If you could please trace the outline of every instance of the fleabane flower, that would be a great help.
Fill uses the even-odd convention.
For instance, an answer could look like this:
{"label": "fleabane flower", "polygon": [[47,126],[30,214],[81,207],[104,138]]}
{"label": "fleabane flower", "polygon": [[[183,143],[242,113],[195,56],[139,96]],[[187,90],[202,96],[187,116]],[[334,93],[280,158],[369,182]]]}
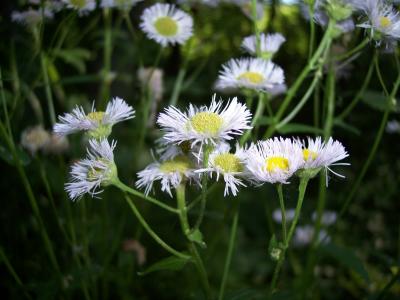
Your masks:
{"label": "fleabane flower", "polygon": [[41,9],[36,9],[30,8],[24,11],[13,11],[11,15],[11,19],[12,21],[23,25],[30,26],[34,26],[40,23],[44,20],[46,20],[53,19],[54,15],[54,13],[50,10],[46,8],[43,11],[43,15]]}
{"label": "fleabane flower", "polygon": [[[329,166],[342,165],[348,165],[348,163],[336,163],[339,161],[349,156],[343,145],[338,141],[336,141],[331,138],[329,138],[327,142],[324,142],[320,136],[314,139],[308,137],[307,142],[303,141],[302,146],[302,154],[304,162],[299,173],[299,176],[305,176],[314,177],[323,167],[327,171],[329,171],[338,176],[344,179],[344,176],[337,173],[332,170]],[[328,180],[328,176],[326,176],[326,180]]]}
{"label": "fleabane flower", "polygon": [[[286,40],[283,35],[279,33],[267,34],[261,33],[259,42],[260,48],[260,53],[263,59],[271,59],[276,52],[278,51],[281,46]],[[255,35],[244,38],[241,47],[247,52],[252,55],[257,55],[257,40]]]}
{"label": "fleabane flower", "polygon": [[247,156],[245,150],[238,145],[237,144],[235,153],[230,153],[229,148],[221,147],[218,148],[210,154],[207,167],[196,171],[198,173],[208,174],[211,178],[215,174],[217,182],[219,179],[222,175],[225,185],[224,196],[229,195],[229,192],[235,196],[237,195],[238,191],[238,186],[246,186],[243,182],[242,178],[244,174],[245,161]]}
{"label": "fleabane flower", "polygon": [[91,138],[100,139],[109,136],[112,130],[112,126],[117,123],[129,119],[133,118],[135,113],[131,106],[128,105],[123,99],[116,97],[110,102],[108,104],[105,111],[96,111],[93,106],[90,113],[86,114],[83,107],[77,106],[71,113],[67,113],[63,116],[59,116],[59,123],[54,124],[54,132],[59,135],[63,136],[80,131],[86,131]]}
{"label": "fleabane flower", "polygon": [[371,37],[379,42],[379,41],[383,39],[392,40],[398,40],[400,37],[400,17],[399,12],[395,10],[392,6],[381,0],[366,0],[363,10],[368,17],[368,21],[358,25],[357,26],[369,29],[371,30]]}
{"label": "fleabane flower", "polygon": [[190,180],[195,179],[195,175],[193,167],[193,163],[188,157],[180,155],[167,160],[153,163],[149,165],[143,170],[137,173],[139,179],[137,180],[136,185],[139,188],[145,188],[145,194],[148,195],[152,188],[155,181],[161,181],[161,190],[168,193],[172,197],[171,189],[179,186],[183,180]]}
{"label": "fleabane flower", "polygon": [[138,3],[144,0],[101,0],[100,6],[103,8],[116,8],[124,10],[128,10],[130,9]]}
{"label": "fleabane flower", "polygon": [[114,157],[113,152],[116,145],[116,141],[112,141],[110,145],[106,138],[102,140],[90,140],[86,158],[77,162],[72,166],[70,174],[72,181],[66,184],[65,188],[71,200],[75,200],[87,193],[91,195],[92,197],[102,192],[102,187],[105,187],[111,184],[116,180],[118,180],[117,173],[117,168],[114,162]]}
{"label": "fleabane flower", "polygon": [[192,150],[195,146],[199,146],[199,154],[201,153],[203,145],[206,144],[215,147],[221,142],[231,140],[234,136],[241,135],[244,130],[251,129],[250,122],[251,114],[245,105],[238,102],[236,97],[231,100],[224,106],[222,101],[216,101],[216,95],[214,95],[209,106],[205,106],[197,107],[191,104],[185,113],[173,106],[166,108],[164,112],[159,115],[157,122],[165,133],[164,138],[166,142],[178,145],[186,141],[190,141]]}
{"label": "fleabane flower", "polygon": [[85,15],[92,11],[96,8],[96,1],[94,0],[62,0],[62,1],[66,6],[68,8],[78,11],[79,15]]}
{"label": "fleabane flower", "polygon": [[232,59],[222,66],[222,69],[219,74],[217,88],[222,89],[245,89],[266,91],[267,92],[271,90],[276,86],[284,83],[284,72],[280,67],[268,60],[265,60],[261,58],[244,58],[240,59]]}
{"label": "fleabane flower", "polygon": [[266,182],[273,183],[288,183],[288,179],[301,167],[304,161],[302,155],[301,145],[297,141],[293,141],[288,138],[275,138],[273,139],[269,139],[265,141],[260,141],[256,144],[252,145],[247,152],[247,164],[246,166],[251,175],[251,180],[259,184]]}
{"label": "fleabane flower", "polygon": [[175,7],[174,5],[158,3],[146,9],[145,9],[141,17],[140,27],[146,34],[150,38],[165,47],[169,44],[173,45],[176,44],[183,44],[193,35],[193,21],[192,17],[183,11]]}

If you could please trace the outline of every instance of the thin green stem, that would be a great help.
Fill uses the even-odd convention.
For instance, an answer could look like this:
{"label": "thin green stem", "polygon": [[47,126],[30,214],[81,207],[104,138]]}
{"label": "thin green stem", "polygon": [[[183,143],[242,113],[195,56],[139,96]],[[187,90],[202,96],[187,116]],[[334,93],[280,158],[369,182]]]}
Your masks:
{"label": "thin green stem", "polygon": [[386,96],[390,95],[389,94],[389,93],[384,80],[381,72],[379,64],[379,60],[378,55],[375,55],[375,57],[374,61],[376,73],[378,77],[380,83],[384,91]]}
{"label": "thin green stem", "polygon": [[206,294],[206,299],[210,300],[211,298],[212,300],[211,294],[211,290],[208,279],[207,273],[202,260],[194,243],[190,241],[189,245],[189,249],[191,253],[200,276],[201,281]]}
{"label": "thin green stem", "polygon": [[154,240],[164,249],[171,254],[184,259],[190,259],[190,256],[184,254],[176,250],[170,246],[159,237],[151,228],[140,213],[130,197],[127,195],[125,195],[125,199],[127,202],[132,211],[143,227]]}
{"label": "thin green stem", "polygon": [[220,288],[219,293],[218,300],[223,300],[224,296],[225,288],[226,284],[232,259],[232,256],[235,245],[235,241],[237,233],[237,229],[239,217],[239,204],[237,200],[234,209],[233,220],[232,222],[229,241],[226,257],[222,279]]}
{"label": "thin green stem", "polygon": [[341,60],[346,59],[356,53],[362,49],[369,43],[369,39],[367,38],[366,38],[359,44],[355,47],[349,51],[339,56],[333,58],[337,61]]}
{"label": "thin green stem", "polygon": [[313,51],[314,51],[315,38],[315,34],[316,30],[315,31],[314,13],[314,5],[309,5],[308,7],[310,18],[310,22],[309,20],[310,26],[310,34],[309,45],[308,50],[309,50],[308,54],[308,58],[311,59]]}
{"label": "thin green stem", "polygon": [[[261,92],[259,94],[256,111],[252,120],[251,125],[252,128],[256,127],[259,120],[262,116],[264,111],[265,105],[265,94]],[[240,145],[244,145],[251,136],[251,129],[249,130],[247,130],[240,140]]]}
{"label": "thin green stem", "polygon": [[100,100],[103,107],[110,96],[110,88],[112,80],[110,75],[111,69],[112,45],[112,14],[110,9],[106,8],[103,10],[104,24],[104,29],[103,52],[103,66],[102,75],[103,81],[101,87],[100,96]]}
{"label": "thin green stem", "polygon": [[56,123],[56,117],[53,99],[51,89],[50,82],[47,69],[47,59],[44,54],[42,50],[41,49],[40,54],[41,66],[43,79],[44,81],[46,96],[50,118],[51,123],[54,124]]}
{"label": "thin green stem", "polygon": [[181,91],[182,85],[186,72],[186,66],[182,66],[184,67],[180,68],[177,78],[175,82],[173,90],[169,103],[169,105],[174,106],[176,106]]}
{"label": "thin green stem", "polygon": [[115,186],[123,191],[131,194],[145,200],[162,208],[170,212],[178,214],[178,210],[166,204],[165,204],[158,200],[154,198],[147,196],[144,194],[126,185],[119,180],[115,180],[117,181],[113,182],[114,186]]}
{"label": "thin green stem", "polygon": [[286,242],[287,238],[286,212],[285,207],[284,201],[282,184],[280,183],[276,185],[276,186],[278,194],[281,212],[281,217],[282,231],[283,241]]}
{"label": "thin green stem", "polygon": [[179,211],[179,217],[182,229],[182,231],[187,237],[190,232],[190,227],[187,215],[187,210],[185,196],[185,184],[180,184],[176,189],[177,206]]}

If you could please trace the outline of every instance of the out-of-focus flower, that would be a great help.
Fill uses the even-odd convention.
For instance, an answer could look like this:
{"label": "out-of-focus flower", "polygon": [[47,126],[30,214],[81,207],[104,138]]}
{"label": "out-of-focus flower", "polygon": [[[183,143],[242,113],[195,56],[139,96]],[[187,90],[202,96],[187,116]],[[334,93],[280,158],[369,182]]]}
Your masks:
{"label": "out-of-focus flower", "polygon": [[33,155],[35,155],[37,151],[41,150],[48,144],[50,139],[50,135],[42,126],[38,125],[38,126],[31,127],[26,129],[22,132],[21,139],[21,145],[28,150]]}
{"label": "out-of-focus flower", "polygon": [[218,79],[217,88],[222,89],[228,88],[229,89],[244,89],[268,91],[272,90],[277,85],[284,84],[284,72],[280,67],[269,61],[259,58],[243,58],[241,59],[232,59],[222,66]]}
{"label": "out-of-focus flower", "polygon": [[[273,215],[272,216],[274,221],[278,223],[282,223],[282,216],[281,209],[277,209],[273,211]],[[286,209],[285,213],[286,221],[289,222],[293,220],[295,215],[295,209]]]}
{"label": "out-of-focus flower", "polygon": [[38,9],[29,8],[28,10],[22,11],[16,11],[12,12],[11,16],[11,20],[14,22],[24,25],[29,26],[34,26],[40,23],[44,20],[46,20],[53,19],[54,15],[52,11],[48,9],[44,9],[42,15],[42,10]]}
{"label": "out-of-focus flower", "polygon": [[193,21],[192,17],[183,11],[175,7],[174,5],[158,3],[144,10],[141,19],[140,27],[146,34],[150,38],[165,47],[169,44],[173,45],[176,44],[183,44],[193,35]]}
{"label": "out-of-focus flower", "polygon": [[[321,219],[321,223],[326,226],[329,226],[335,223],[337,219],[337,213],[333,211],[324,211],[322,214]],[[317,217],[317,212],[313,212],[312,216],[312,220],[315,221],[316,221]]]}
{"label": "out-of-focus flower", "polygon": [[137,262],[140,267],[146,263],[146,249],[138,240],[130,239],[126,239],[128,240],[124,240],[123,243],[122,247],[125,252],[136,252]]}
{"label": "out-of-focus flower", "polygon": [[101,0],[100,6],[103,8],[116,8],[124,10],[129,10],[138,3],[144,1],[142,0]]}
{"label": "out-of-focus flower", "polygon": [[110,145],[106,138],[102,140],[90,140],[86,158],[77,162],[72,166],[70,174],[72,181],[66,184],[65,188],[71,200],[75,200],[78,199],[88,192],[92,197],[102,192],[101,188],[110,185],[113,181],[118,179],[117,168],[114,162],[114,156],[113,152],[116,145],[116,141],[112,141]]}
{"label": "out-of-focus flower", "polygon": [[386,128],[386,132],[393,134],[394,133],[400,133],[400,123],[396,120],[389,120],[391,121],[387,122]]}
{"label": "out-of-focus flower", "polygon": [[91,138],[101,139],[110,135],[114,124],[130,119],[134,117],[135,111],[123,99],[116,97],[110,102],[108,104],[105,111],[96,111],[93,105],[91,113],[86,114],[83,108],[78,106],[71,113],[67,113],[63,116],[59,116],[59,123],[54,124],[54,132],[59,135],[63,136],[80,131],[86,131]]}
{"label": "out-of-focus flower", "polygon": [[[261,57],[265,59],[271,59],[276,52],[278,51],[281,46],[286,40],[283,35],[279,33],[267,34],[261,33],[260,35],[259,44]],[[245,37],[242,43],[242,48],[250,54],[257,56],[257,40],[255,35]]]}
{"label": "out-of-focus flower", "polygon": [[67,138],[64,136],[60,136],[54,133],[50,133],[50,138],[47,144],[44,145],[43,150],[45,153],[52,154],[59,154],[63,153],[67,151],[69,147],[69,143]]}
{"label": "out-of-focus flower", "polygon": [[72,9],[78,11],[79,15],[86,15],[92,11],[95,10],[96,6],[96,1],[94,0],[62,0],[64,4],[65,4],[67,8]]}
{"label": "out-of-focus flower", "polygon": [[[314,227],[310,225],[306,225],[304,226],[298,226],[295,231],[293,239],[293,242],[294,246],[299,247],[303,247],[309,245],[312,241],[314,234]],[[325,230],[320,230],[318,237],[318,242],[322,242],[326,244],[330,242],[330,238]]]}

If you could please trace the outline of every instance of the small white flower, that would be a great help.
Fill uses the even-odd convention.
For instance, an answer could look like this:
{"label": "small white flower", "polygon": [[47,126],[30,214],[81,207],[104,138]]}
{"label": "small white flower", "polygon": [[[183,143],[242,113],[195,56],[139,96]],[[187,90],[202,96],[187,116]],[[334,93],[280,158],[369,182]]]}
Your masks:
{"label": "small white flower", "polygon": [[[286,40],[284,36],[280,33],[268,34],[260,33],[260,51],[263,58],[269,59],[278,51],[281,46]],[[252,35],[245,38],[242,43],[242,48],[250,54],[257,55],[257,45],[256,36]]]}
{"label": "small white flower", "polygon": [[[350,165],[346,163],[335,163],[349,156],[343,145],[338,141],[336,141],[331,138],[326,142],[323,142],[321,136],[314,139],[308,137],[307,143],[303,141],[303,153],[304,165],[301,167],[304,169],[315,169],[324,168],[330,171],[334,174],[344,179],[344,176],[337,173],[331,170],[329,166],[340,165]],[[326,180],[328,180],[328,176],[326,176]]]}
{"label": "small white flower", "polygon": [[103,8],[116,8],[126,10],[128,10],[143,0],[101,0],[101,2],[100,6]]}
{"label": "small white flower", "polygon": [[269,139],[265,141],[260,141],[256,144],[253,144],[248,151],[247,168],[251,175],[251,179],[257,183],[261,184],[265,182],[274,183],[288,183],[288,179],[303,165],[302,149],[299,143],[288,138],[275,138],[273,139]]}
{"label": "small white flower", "polygon": [[111,132],[113,125],[117,123],[134,117],[134,110],[123,99],[116,97],[110,102],[108,104],[105,111],[96,111],[93,105],[91,113],[86,114],[83,108],[78,106],[71,113],[67,113],[63,116],[59,116],[59,123],[54,124],[54,132],[61,136],[67,135],[79,131],[88,131],[89,135],[94,138],[100,138],[107,137]]}
{"label": "small white flower", "polygon": [[244,130],[251,129],[250,122],[251,114],[245,105],[238,102],[236,96],[223,107],[222,101],[216,101],[216,95],[214,95],[210,106],[195,107],[191,103],[187,112],[182,112],[174,106],[167,107],[164,113],[160,113],[157,122],[165,133],[164,138],[167,143],[180,144],[186,141],[190,141],[192,150],[196,145],[200,145],[199,154],[201,153],[203,144],[210,144],[215,147],[221,142],[225,140],[231,140],[234,135],[241,135]]}
{"label": "small white flower", "polygon": [[[312,241],[314,234],[314,227],[310,225],[307,225],[303,226],[298,226],[295,231],[294,237],[293,238],[293,242],[294,246],[299,247],[303,247],[310,244]],[[326,244],[330,242],[330,237],[326,231],[322,229],[322,230],[319,231],[318,242],[322,242]]]}
{"label": "small white flower", "polygon": [[71,181],[64,186],[71,200],[75,200],[87,193],[91,195],[92,197],[102,192],[100,188],[111,184],[117,177],[117,169],[115,165],[113,151],[116,145],[116,141],[112,141],[110,145],[106,138],[102,140],[90,140],[86,158],[75,163],[72,167],[70,175],[71,175]]}
{"label": "small white flower", "polygon": [[391,120],[387,122],[386,128],[386,132],[390,133],[391,134],[396,133],[400,133],[400,123],[396,120]]}
{"label": "small white flower", "polygon": [[267,91],[267,92],[271,90],[277,85],[284,83],[284,73],[282,69],[270,61],[259,58],[244,58],[240,59],[232,59],[223,65],[219,75],[217,87],[221,89],[229,88],[242,89],[249,89]]}
{"label": "small white flower", "polygon": [[177,157],[160,162],[155,162],[146,167],[145,169],[137,173],[139,178],[136,183],[136,187],[140,188],[145,187],[145,194],[148,195],[153,186],[155,181],[161,181],[161,190],[168,193],[172,198],[171,188],[175,188],[180,185],[183,180],[190,180],[195,179],[195,174],[192,165],[192,161],[188,158],[184,156],[175,156]]}
{"label": "small white flower", "polygon": [[366,28],[371,30],[371,37],[379,42],[380,40],[385,39],[390,40],[394,39],[396,40],[400,39],[400,16],[399,12],[394,9],[392,5],[387,4],[385,1],[379,0],[366,0],[363,10],[368,17],[368,21],[358,25],[360,27]]}
{"label": "small white flower", "polygon": [[238,186],[246,186],[243,182],[241,178],[244,174],[244,170],[245,162],[247,156],[245,150],[238,145],[236,145],[236,149],[235,153],[230,153],[229,148],[223,147],[218,148],[210,154],[207,167],[202,169],[197,170],[196,172],[201,173],[208,173],[211,179],[214,173],[216,174],[216,180],[218,181],[220,176],[222,175],[225,182],[224,196],[228,195],[230,191],[236,197],[238,190]]}
{"label": "small white flower", "polygon": [[[281,209],[275,209],[272,216],[274,221],[278,223],[282,223],[282,216]],[[295,209],[286,209],[285,213],[286,221],[289,222],[293,220],[295,215]]]}
{"label": "small white flower", "polygon": [[43,21],[43,17],[46,21],[46,19],[53,19],[54,15],[52,11],[48,9],[44,9],[43,11],[43,15],[42,16],[42,11],[39,9],[35,9],[29,8],[28,10],[24,11],[13,11],[11,15],[11,19],[12,21],[23,25],[29,26],[33,26]]}
{"label": "small white flower", "polygon": [[96,1],[94,0],[62,0],[68,8],[78,11],[79,15],[85,15],[92,11],[96,8]]}
{"label": "small white flower", "polygon": [[144,10],[141,19],[140,28],[147,34],[148,38],[155,40],[158,43],[165,47],[169,44],[173,45],[176,44],[183,44],[192,36],[193,30],[193,21],[192,17],[183,11],[175,7],[174,5],[158,3]]}
{"label": "small white flower", "polygon": [[[324,211],[321,217],[321,223],[326,226],[329,226],[335,223],[337,219],[337,213],[333,211]],[[313,212],[312,216],[312,220],[315,221],[316,221],[317,217],[317,212]]]}

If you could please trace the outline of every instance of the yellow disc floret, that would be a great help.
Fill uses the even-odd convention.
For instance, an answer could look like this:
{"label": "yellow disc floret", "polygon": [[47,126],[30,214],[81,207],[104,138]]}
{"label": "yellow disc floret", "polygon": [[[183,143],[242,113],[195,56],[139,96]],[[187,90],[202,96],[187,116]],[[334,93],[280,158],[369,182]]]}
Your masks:
{"label": "yellow disc floret", "polygon": [[183,173],[187,171],[190,167],[190,163],[189,159],[183,156],[178,156],[173,159],[168,160],[164,162],[160,165],[160,170],[165,173],[171,173],[176,172]]}
{"label": "yellow disc floret", "polygon": [[315,152],[308,149],[304,149],[303,152],[303,157],[305,161],[311,160],[315,160],[317,158],[318,154]]}
{"label": "yellow disc floret", "polygon": [[217,113],[207,112],[200,112],[193,116],[190,120],[190,122],[194,130],[200,133],[216,135],[220,130],[223,124],[223,120]]}
{"label": "yellow disc floret", "polygon": [[167,36],[167,37],[174,36],[177,34],[178,30],[178,26],[176,21],[170,17],[160,17],[155,21],[154,26],[157,31],[160,35]]}
{"label": "yellow disc floret", "polygon": [[266,165],[265,167],[268,172],[274,172],[279,170],[284,171],[288,171],[289,169],[289,163],[288,159],[283,157],[277,156],[273,157],[270,157],[266,159]]}
{"label": "yellow disc floret", "polygon": [[236,155],[229,153],[218,154],[214,159],[214,164],[223,170],[223,172],[231,173],[234,172],[240,172],[243,170],[243,166],[241,161]]}
{"label": "yellow disc floret", "polygon": [[385,28],[389,27],[392,23],[390,19],[387,17],[383,16],[379,18],[379,22],[381,26],[381,27]]}
{"label": "yellow disc floret", "polygon": [[102,122],[104,116],[104,112],[100,111],[94,111],[96,112],[92,112],[87,115],[87,118],[91,120],[92,121],[94,121],[100,123]]}
{"label": "yellow disc floret", "polygon": [[243,79],[247,81],[252,84],[260,84],[264,79],[264,77],[260,74],[255,72],[247,71],[249,72],[245,72],[238,77],[238,79]]}

